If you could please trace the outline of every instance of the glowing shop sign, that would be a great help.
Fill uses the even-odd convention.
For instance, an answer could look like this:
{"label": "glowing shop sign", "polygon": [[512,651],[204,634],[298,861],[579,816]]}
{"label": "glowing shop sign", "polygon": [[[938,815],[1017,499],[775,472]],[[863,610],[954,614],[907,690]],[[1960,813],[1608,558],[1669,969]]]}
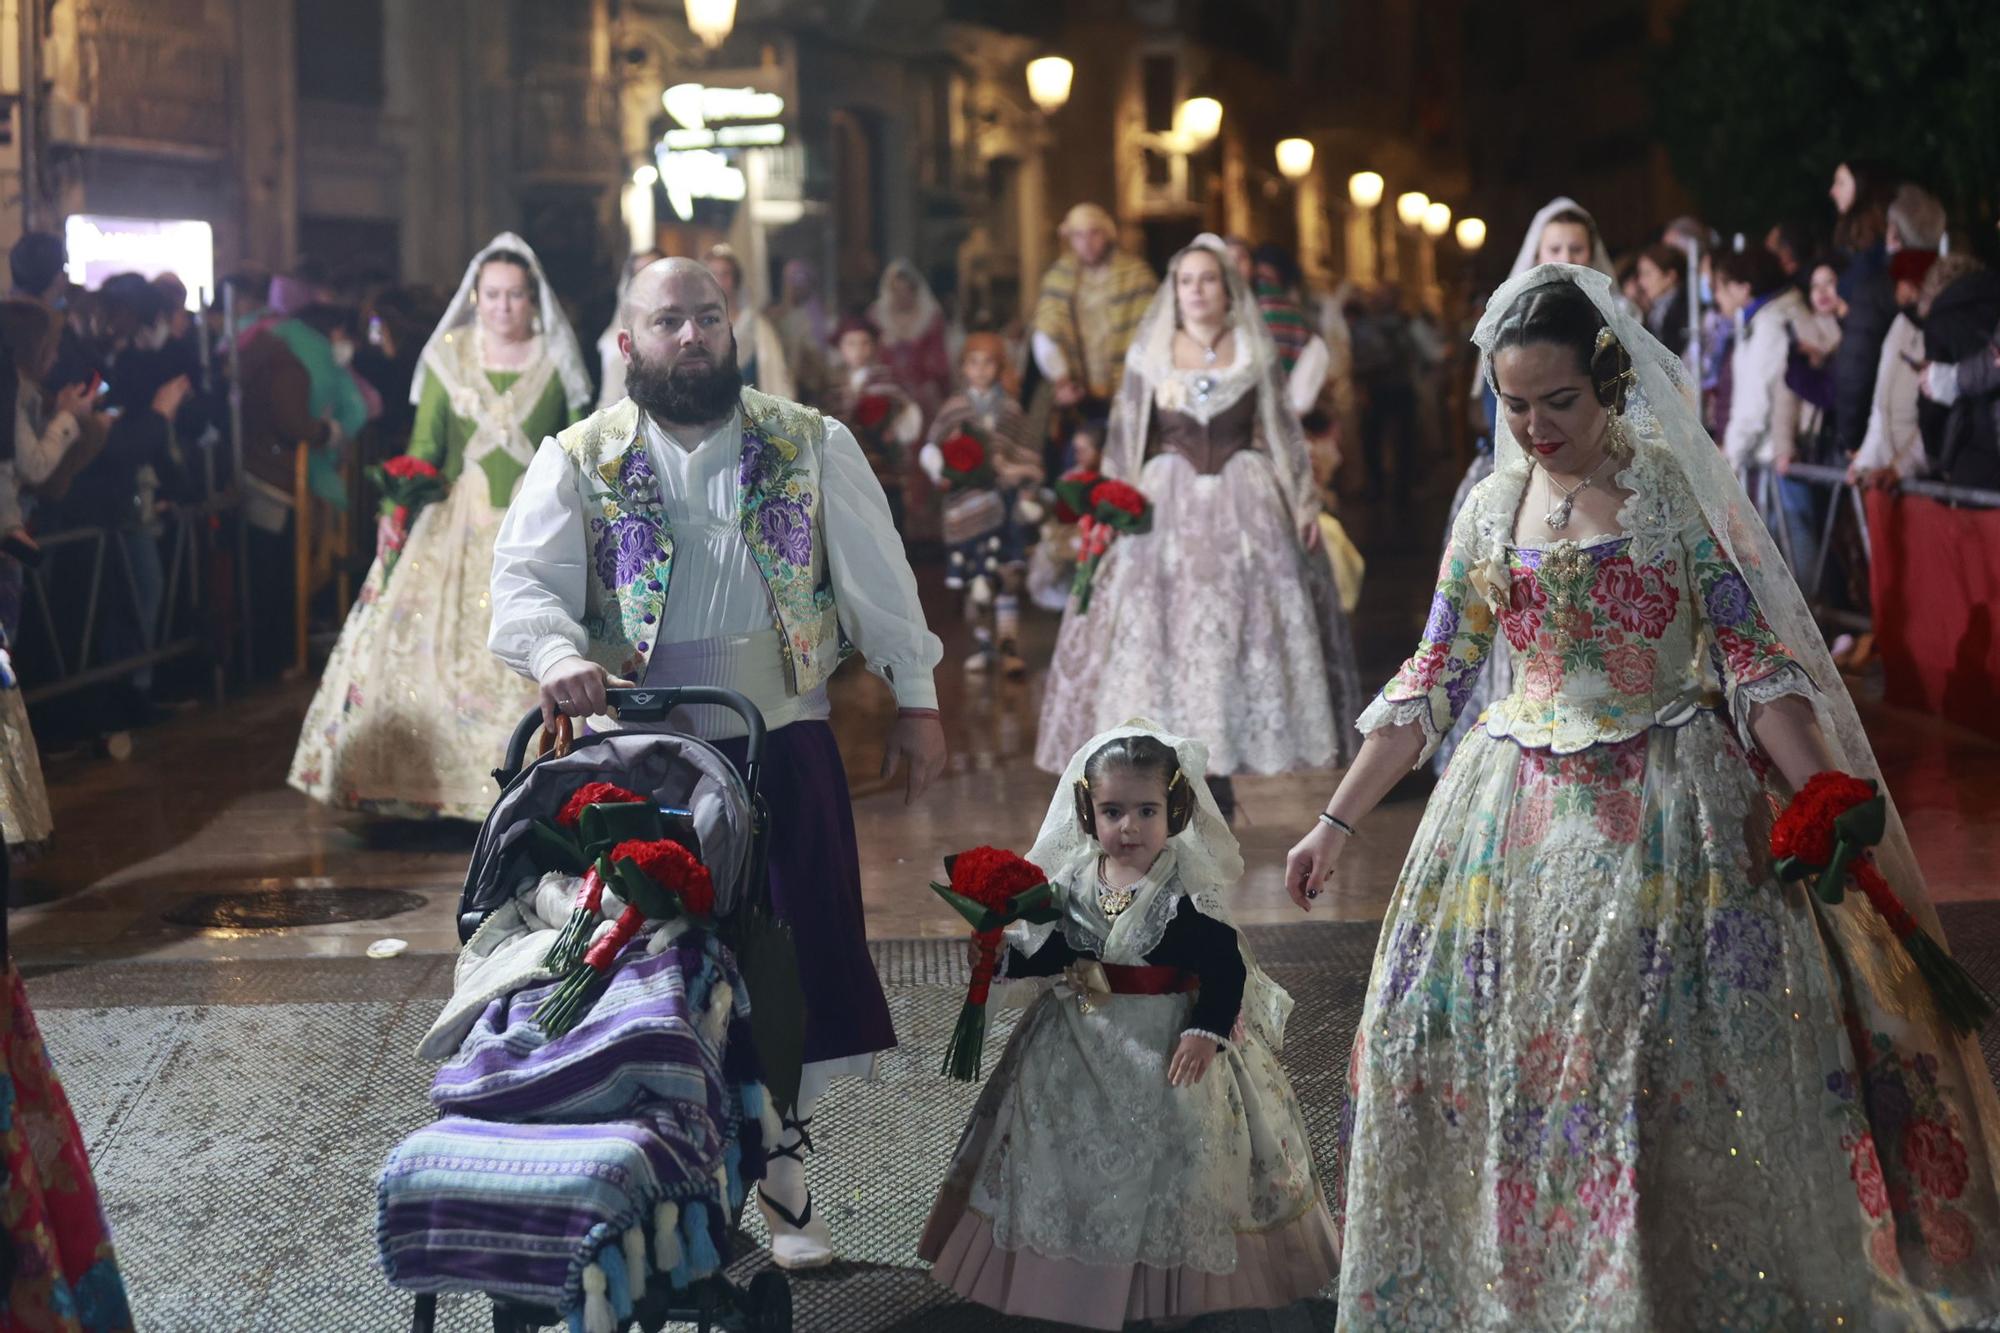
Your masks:
{"label": "glowing shop sign", "polygon": [[68,216],[65,223],[66,273],[72,282],[91,290],[100,286],[106,278],[133,271],[149,279],[171,272],[186,286],[188,310],[198,312],[215,291],[213,238],[210,223],[197,220],[153,219],[81,214]]}
{"label": "glowing shop sign", "polygon": [[785,142],[785,127],[779,122],[787,106],[783,95],[747,87],[712,87],[697,83],[683,83],[667,89],[662,96],[663,106],[679,127],[667,131],[662,142],[671,151],[689,151],[716,148],[774,146]]}
{"label": "glowing shop sign", "polygon": [[671,151],[663,146],[656,154],[661,183],[676,214],[684,221],[692,219],[695,198],[741,203],[747,192],[746,179],[741,169],[731,164],[723,153],[706,149]]}
{"label": "glowing shop sign", "polygon": [[786,131],[781,119],[787,108],[783,95],[748,87],[713,87],[698,83],[682,83],[669,88],[662,94],[662,104],[677,127],[666,130],[655,152],[661,183],[676,214],[684,220],[691,219],[696,198],[740,203],[747,195],[744,172],[721,150],[776,146],[785,143]]}

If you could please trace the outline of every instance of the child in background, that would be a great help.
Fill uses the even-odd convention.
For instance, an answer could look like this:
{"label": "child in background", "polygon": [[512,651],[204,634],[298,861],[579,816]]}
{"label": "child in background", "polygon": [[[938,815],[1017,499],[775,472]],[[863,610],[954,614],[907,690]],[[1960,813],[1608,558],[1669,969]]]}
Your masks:
{"label": "child in background", "polygon": [[[1030,554],[1027,575],[1028,590],[1036,606],[1059,613],[1066,610],[1078,561],[1079,534],[1074,520],[1066,522],[1051,506],[1041,526],[1039,541]],[[1106,430],[1101,423],[1086,421],[1078,426],[1071,438],[1069,451],[1071,459],[1069,470],[1098,471]]]}
{"label": "child in background", "polygon": [[903,478],[907,451],[916,445],[922,432],[923,411],[896,381],[888,365],[880,358],[880,343],[875,326],[864,318],[849,316],[838,324],[833,341],[838,361],[825,408],[853,432],[885,492],[897,530],[903,532],[905,497]]}
{"label": "child in background", "polygon": [[[977,332],[967,338],[959,359],[963,390],[942,405],[919,459],[926,473],[946,494],[943,513],[944,537],[948,553],[947,588],[966,591],[967,618],[974,620],[977,646],[965,669],[982,673],[993,665],[997,647],[999,669],[1010,678],[1024,678],[1027,668],[1018,648],[1020,594],[1026,570],[1029,528],[1043,515],[1035,494],[1044,479],[1040,451],[1029,436],[1025,415],[1001,380],[1007,349],[999,335]],[[964,446],[961,436],[970,437],[983,456],[982,471],[989,475],[973,485],[954,482],[946,472]],[[984,623],[990,608],[994,623]]]}

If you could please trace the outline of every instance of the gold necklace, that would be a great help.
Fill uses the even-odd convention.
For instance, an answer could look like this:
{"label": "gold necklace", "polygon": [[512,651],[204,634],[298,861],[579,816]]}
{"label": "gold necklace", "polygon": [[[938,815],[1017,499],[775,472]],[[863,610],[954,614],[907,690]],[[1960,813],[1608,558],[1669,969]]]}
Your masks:
{"label": "gold necklace", "polygon": [[1101,856],[1097,868],[1097,899],[1100,909],[1108,919],[1114,919],[1129,907],[1135,898],[1137,885],[1143,882],[1143,878],[1132,885],[1122,889],[1110,886],[1104,877],[1105,859]]}
{"label": "gold necklace", "polygon": [[1545,514],[1545,522],[1551,529],[1559,531],[1568,527],[1577,494],[1590,485],[1612,455],[1608,447],[1588,475],[1573,487],[1566,489],[1545,466],[1541,469],[1551,486],[1563,493],[1563,499]]}

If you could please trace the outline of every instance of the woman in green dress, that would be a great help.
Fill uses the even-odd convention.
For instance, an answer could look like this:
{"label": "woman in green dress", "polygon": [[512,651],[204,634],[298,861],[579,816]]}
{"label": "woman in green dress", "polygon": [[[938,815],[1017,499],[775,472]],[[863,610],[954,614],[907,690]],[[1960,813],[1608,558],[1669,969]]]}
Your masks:
{"label": "woman in green dress", "polygon": [[418,409],[408,453],[439,468],[449,495],[399,522],[395,505],[385,502],[378,535],[378,556],[337,644],[308,713],[290,775],[291,786],[328,805],[390,816],[483,819],[498,791],[489,776],[517,720],[536,703],[536,688],[503,665],[487,648],[492,552],[499,524],[539,441],[579,418],[590,400],[590,383],[578,345],[531,250],[518,236],[504,232],[474,258],[448,311],[424,350],[411,392]]}

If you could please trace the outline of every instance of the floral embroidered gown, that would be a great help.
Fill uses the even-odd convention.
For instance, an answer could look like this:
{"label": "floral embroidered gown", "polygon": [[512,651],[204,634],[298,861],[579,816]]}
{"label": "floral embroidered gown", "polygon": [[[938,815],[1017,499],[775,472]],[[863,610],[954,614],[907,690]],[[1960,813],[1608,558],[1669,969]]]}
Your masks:
{"label": "floral embroidered gown", "polygon": [[395,817],[483,819],[499,792],[491,777],[515,725],[537,701],[537,685],[502,664],[487,646],[493,549],[499,525],[537,444],[575,419],[562,378],[544,347],[520,370],[487,370],[480,362],[477,333],[448,336],[423,390],[408,453],[436,464],[452,485],[448,497],[415,515],[403,550],[391,569],[375,560],[328,662],[303,727],[289,776],[290,786],[330,806]]}
{"label": "floral embroidered gown", "polygon": [[1996,1198],[1996,1099],[1976,1044],[1941,1035],[1934,1016],[1900,1001],[1899,951],[1857,893],[1832,909],[1774,878],[1767,849],[1775,790],[1745,737],[1750,704],[1815,688],[1773,634],[1706,524],[1672,456],[1645,445],[1623,473],[1622,535],[1536,547],[1512,542],[1526,471],[1507,468],[1481,485],[1455,525],[1421,646],[1362,718],[1362,729],[1416,721],[1433,747],[1452,727],[1497,631],[1517,654],[1512,690],[1466,738],[1428,805],[1387,914],[1351,1062],[1339,1324],[1346,1329],[1954,1328],[2000,1308],[2000,1198]]}

